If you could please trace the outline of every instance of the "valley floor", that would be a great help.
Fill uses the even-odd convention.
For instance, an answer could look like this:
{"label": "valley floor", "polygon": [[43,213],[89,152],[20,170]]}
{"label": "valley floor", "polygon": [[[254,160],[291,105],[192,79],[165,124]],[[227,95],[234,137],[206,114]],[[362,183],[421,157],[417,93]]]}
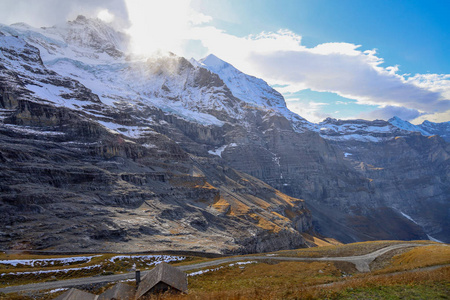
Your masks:
{"label": "valley floor", "polygon": [[[215,259],[194,257],[142,255],[138,256],[102,255],[69,259],[57,258],[36,259],[25,257],[21,259],[4,254],[0,256],[1,285],[11,287],[0,289],[0,299],[52,299],[66,290],[69,285],[98,294],[112,285],[107,281],[126,281],[130,284],[134,284],[133,273],[113,274],[129,271],[129,267],[150,268],[159,261],[167,260],[189,274],[189,295],[163,295],[162,299],[437,299],[448,299],[450,292],[450,246],[426,242],[410,242],[378,241],[276,252],[258,255],[238,256]],[[79,274],[70,275],[72,271],[63,272],[64,276],[47,275],[54,273],[44,271],[67,269],[82,269],[84,264],[85,271],[88,265],[104,265],[103,270],[97,269],[97,276],[77,279],[77,284],[66,284],[72,280],[57,281],[63,279],[84,276]],[[358,271],[358,261],[366,261],[371,272]],[[12,286],[32,282],[45,282],[38,284],[12,287]],[[31,271],[23,271],[28,268],[38,275],[31,280]],[[56,267],[69,261],[71,265]],[[13,279],[14,273],[20,275]],[[99,276],[98,271],[105,276]]]}

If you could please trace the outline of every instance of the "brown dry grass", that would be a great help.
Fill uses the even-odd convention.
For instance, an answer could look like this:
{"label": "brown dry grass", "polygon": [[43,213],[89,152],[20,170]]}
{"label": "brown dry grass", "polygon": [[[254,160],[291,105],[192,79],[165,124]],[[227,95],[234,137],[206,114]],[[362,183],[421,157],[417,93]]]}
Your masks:
{"label": "brown dry grass", "polygon": [[[62,280],[100,275],[108,275],[126,272],[130,272],[134,265],[139,269],[144,270],[154,268],[148,265],[152,260],[141,260],[132,255],[125,255],[128,257],[123,260],[116,260],[112,263],[110,259],[118,254],[104,254],[93,258],[88,262],[83,262],[73,263],[65,265],[30,266],[20,265],[16,266],[8,265],[0,265],[0,287],[40,282]],[[55,256],[43,255],[39,256],[33,255],[34,256],[26,255],[22,256],[17,254],[6,257],[9,259],[50,259],[58,257],[75,257],[73,256]],[[203,258],[187,257],[183,263],[189,263],[203,261]],[[67,269],[84,268],[77,270],[69,270]],[[46,271],[40,273],[38,271]],[[178,262],[172,262],[175,264]]]}
{"label": "brown dry grass", "polygon": [[[208,280],[197,279],[204,282],[199,286],[195,283],[190,284],[190,291],[188,295],[170,295],[154,296],[149,299],[179,300],[194,299],[265,299],[367,299],[365,298],[353,298],[354,293],[373,294],[378,296],[374,299],[386,299],[384,292],[397,289],[404,290],[417,290],[420,292],[424,289],[429,291],[438,286],[441,295],[443,290],[449,292],[450,285],[449,281],[450,275],[450,267],[445,267],[437,270],[413,272],[393,275],[382,275],[376,276],[368,275],[356,278],[352,278],[328,286],[320,285],[308,285],[312,282],[305,283],[297,280],[300,278],[290,278],[286,276],[282,279],[277,280],[276,284],[267,284],[258,280],[248,278],[250,284],[246,285],[241,285],[237,284],[238,279],[226,276],[227,280],[223,281],[219,278],[215,277]],[[205,284],[205,288],[200,288]]]}
{"label": "brown dry grass", "polygon": [[[166,299],[170,300],[193,299],[365,299],[369,298],[382,299],[389,298],[391,294],[400,295],[396,299],[409,299],[411,295],[418,295],[419,299],[428,299],[450,294],[450,266],[432,270],[422,270],[392,274],[385,273],[450,263],[450,251],[448,246],[436,245],[418,247],[398,255],[387,257],[391,263],[385,268],[373,273],[356,274],[353,264],[341,262],[276,262],[268,260],[253,264],[230,266],[226,263],[222,269],[200,275],[189,277],[189,287],[190,291],[188,295],[169,295],[155,296],[150,299]],[[315,254],[343,256],[352,251],[352,255],[368,253],[389,245],[403,242],[395,241],[378,241],[338,246],[326,247],[313,249]],[[30,298],[21,298],[17,295],[12,298],[5,298],[0,295],[0,299],[42,299],[38,297]],[[45,294],[43,299],[50,299]]]}
{"label": "brown dry grass", "polygon": [[286,250],[274,252],[280,256],[305,257],[343,257],[357,255],[362,255],[370,253],[380,249],[391,245],[408,243],[429,244],[439,244],[434,242],[426,241],[407,241],[409,242],[401,241],[369,241],[367,242],[363,242],[341,245],[336,245],[320,247],[309,248],[292,250]]}
{"label": "brown dry grass", "polygon": [[[174,296],[166,295],[160,298],[172,300],[191,299],[362,299],[369,298],[384,299],[391,296],[395,299],[414,297],[418,299],[426,299],[450,294],[450,266],[443,267],[435,270],[421,270],[392,274],[388,273],[450,263],[450,247],[441,245],[418,247],[393,257],[390,265],[377,273],[365,273],[343,278],[341,274],[352,273],[354,269],[336,263],[316,262],[311,263],[301,262],[285,262],[274,264],[268,262],[251,265],[246,265],[244,269],[226,268],[213,272],[190,278],[190,291],[189,295]],[[350,251],[358,251],[349,254],[359,254],[368,253],[399,242],[395,241],[382,241],[361,243],[337,247],[327,247],[322,253],[341,255]]]}
{"label": "brown dry grass", "polygon": [[302,235],[305,239],[307,241],[319,247],[344,245],[343,244],[343,243],[331,238],[326,238],[320,237],[306,233],[302,233]]}
{"label": "brown dry grass", "polygon": [[442,245],[432,245],[428,246],[418,247],[411,249],[411,250],[393,257],[390,262],[390,265],[383,269],[378,271],[374,272],[375,274],[388,273],[414,269],[437,265],[441,265],[450,264],[450,246]]}

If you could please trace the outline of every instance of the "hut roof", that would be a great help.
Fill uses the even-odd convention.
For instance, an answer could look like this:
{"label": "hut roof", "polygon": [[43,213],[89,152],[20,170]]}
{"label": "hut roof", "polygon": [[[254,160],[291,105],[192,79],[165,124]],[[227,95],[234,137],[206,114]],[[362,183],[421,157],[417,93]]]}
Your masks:
{"label": "hut roof", "polygon": [[135,289],[134,287],[127,284],[119,283],[113,286],[98,296],[98,300],[111,300],[109,299],[123,300],[134,299],[135,293]]}
{"label": "hut roof", "polygon": [[96,300],[98,296],[97,295],[86,292],[73,288],[71,288],[64,293],[54,299],[55,300]]}
{"label": "hut roof", "polygon": [[187,281],[187,275],[182,271],[164,262],[159,264],[153,269],[146,274],[142,279],[137,291],[136,298],[138,298],[142,296],[160,282],[162,282],[182,292],[187,293],[188,288]]}

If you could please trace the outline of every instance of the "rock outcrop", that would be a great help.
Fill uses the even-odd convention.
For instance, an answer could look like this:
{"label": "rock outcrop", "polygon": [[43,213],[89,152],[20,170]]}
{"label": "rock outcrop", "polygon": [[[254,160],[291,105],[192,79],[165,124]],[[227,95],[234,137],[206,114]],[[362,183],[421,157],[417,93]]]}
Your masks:
{"label": "rock outcrop", "polygon": [[[131,108],[123,101],[112,107],[104,104],[97,95],[73,78],[63,76],[47,68],[41,58],[39,49],[19,37],[5,34],[0,42],[3,57],[0,78],[0,107],[2,114],[0,129],[0,164],[1,247],[5,249],[35,249],[109,251],[187,250],[203,252],[230,253],[245,253],[300,247],[306,243],[300,233],[312,229],[311,217],[303,201],[283,194],[253,177],[221,165],[208,155],[201,157],[195,153],[208,153],[199,143],[220,143],[224,129],[196,123],[154,107],[147,107],[139,110]],[[193,87],[220,89],[228,100],[226,108],[239,105],[239,100],[234,98],[217,76],[204,69],[183,71],[193,66],[182,58],[174,57],[151,62],[145,72],[152,74],[163,72],[157,76],[185,76]],[[183,97],[174,93],[175,102]],[[214,110],[219,117],[224,113]],[[96,48],[97,54],[103,48]]]}
{"label": "rock outcrop", "polygon": [[0,27],[0,210],[1,248],[117,251],[186,250],[225,253],[245,253],[292,248],[306,245],[300,233],[313,230],[345,242],[376,239],[419,239],[431,237],[449,241],[449,144],[439,137],[427,137],[382,121],[343,121],[330,119],[315,125],[288,110],[282,96],[262,80],[246,75],[213,55],[199,62],[171,55],[141,59],[126,53],[126,37],[98,21],[80,17],[64,26],[38,29],[22,24]]}
{"label": "rock outcrop", "polygon": [[[134,140],[110,132],[98,124],[66,109],[16,99],[18,105],[7,121],[16,121],[0,126],[1,147],[0,152],[0,198],[2,225],[1,248],[25,249],[88,250],[109,251],[187,250],[226,253],[243,253],[301,247],[305,242],[299,233],[311,229],[311,217],[303,201],[285,195],[250,176],[219,165],[209,159],[189,155],[178,144],[161,134],[153,132]],[[21,126],[24,110],[29,111],[25,119],[40,119],[32,126]]]}

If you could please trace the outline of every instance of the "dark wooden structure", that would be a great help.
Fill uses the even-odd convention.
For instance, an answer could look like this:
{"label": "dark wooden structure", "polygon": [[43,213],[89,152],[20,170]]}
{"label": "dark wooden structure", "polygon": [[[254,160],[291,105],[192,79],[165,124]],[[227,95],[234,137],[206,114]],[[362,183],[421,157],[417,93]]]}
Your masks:
{"label": "dark wooden structure", "polygon": [[118,283],[113,286],[98,296],[97,300],[125,300],[134,299],[136,290],[135,287],[122,283]]}
{"label": "dark wooden structure", "polygon": [[184,272],[166,263],[159,263],[155,268],[150,271],[140,280],[140,271],[136,271],[136,287],[131,286],[123,283],[119,283],[108,289],[100,295],[96,295],[73,288],[54,299],[56,300],[114,300],[145,299],[151,295],[149,294],[155,294],[167,292],[176,293],[187,293],[188,289],[187,276]]}
{"label": "dark wooden structure", "polygon": [[96,300],[98,296],[90,293],[86,292],[73,288],[71,288],[59,296],[54,299],[55,300]]}
{"label": "dark wooden structure", "polygon": [[187,293],[188,289],[187,278],[186,274],[180,270],[166,263],[160,263],[153,269],[146,274],[142,279],[137,289],[136,295],[136,299],[144,298],[146,295],[166,292],[181,293]]}

